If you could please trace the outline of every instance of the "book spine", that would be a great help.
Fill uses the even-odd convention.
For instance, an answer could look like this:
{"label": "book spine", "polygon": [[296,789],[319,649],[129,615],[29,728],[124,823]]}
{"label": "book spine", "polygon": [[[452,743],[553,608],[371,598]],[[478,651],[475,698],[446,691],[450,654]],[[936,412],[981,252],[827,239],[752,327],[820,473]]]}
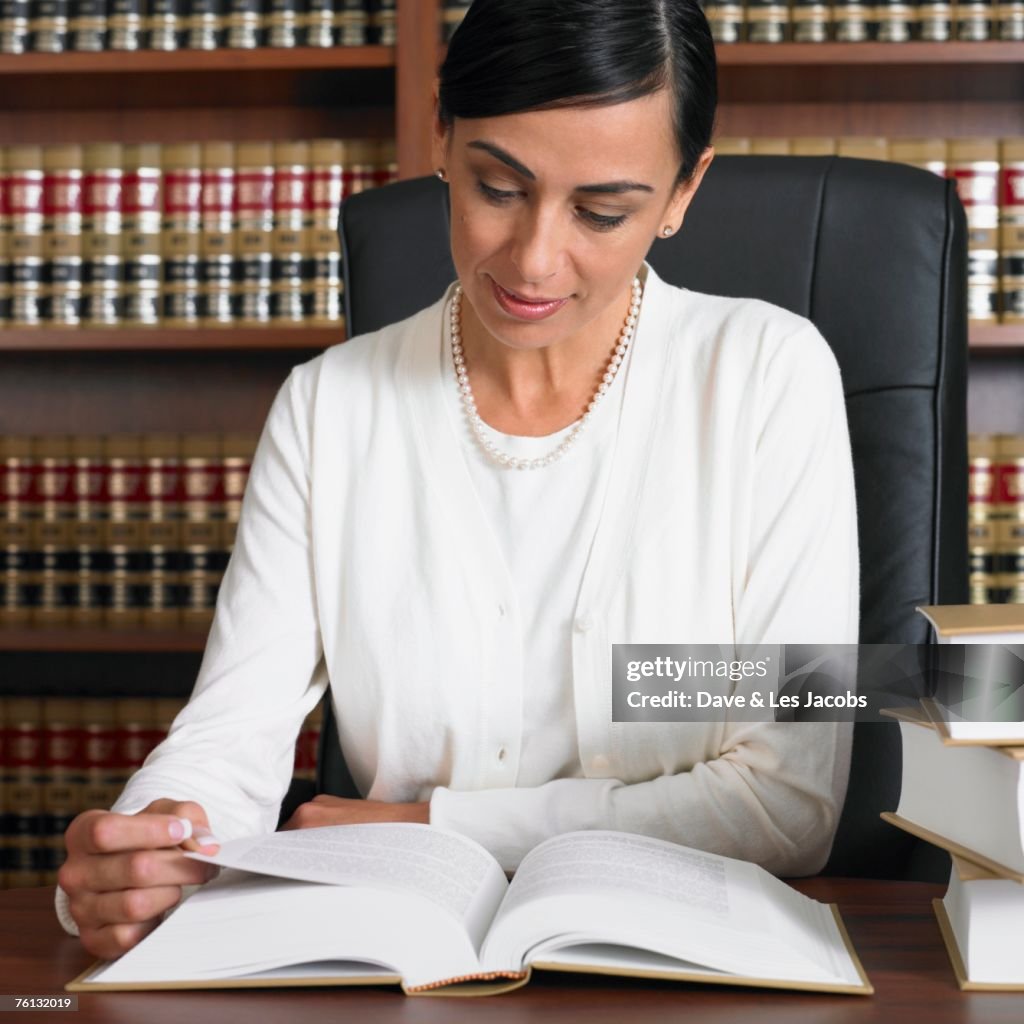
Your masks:
{"label": "book spine", "polygon": [[1019,508],[1019,517],[998,524],[999,543],[1003,558],[1002,568],[1007,582],[1007,601],[1011,603],[1024,603],[1024,503]]}
{"label": "book spine", "polygon": [[343,174],[343,189],[345,198],[374,187],[375,182],[376,144],[370,140],[351,140],[346,143],[346,161]]}
{"label": "book spine", "polygon": [[39,559],[39,595],[31,619],[35,625],[60,625],[69,622],[69,609],[75,597],[76,556],[72,547],[73,481],[72,463],[69,454],[69,439],[65,437],[36,438],[33,446],[36,465],[36,478],[38,499],[37,512],[33,522],[34,534],[33,546]]}
{"label": "book spine", "polygon": [[274,260],[272,306],[272,317],[276,322],[299,323],[306,317],[303,302],[307,289],[305,280],[307,272],[305,256],[310,213],[309,190],[309,145],[303,142],[284,142],[275,144],[274,201]]}
{"label": "book spine", "polygon": [[5,882],[9,888],[29,887],[41,884],[46,853],[42,847],[40,822],[43,776],[43,747],[42,704],[40,700],[28,698],[12,698],[7,701],[6,758],[7,772],[4,788],[5,808],[7,816],[8,859]]}
{"label": "book spine", "polygon": [[861,0],[835,0],[833,8],[834,39],[838,42],[864,42],[869,40],[871,35],[871,24],[873,17],[873,8]]}
{"label": "book spine", "polygon": [[958,194],[967,214],[968,234],[968,315],[970,320],[978,322],[995,322],[998,314],[998,241],[999,221],[998,198],[999,154],[997,140],[979,139],[954,139],[950,141],[949,160],[949,175],[956,183]]}
{"label": "book spine", "polygon": [[124,322],[140,326],[155,326],[159,324],[163,263],[161,250],[163,201],[162,194],[161,152],[159,144],[128,145],[124,151],[125,169],[123,197],[124,298],[123,302]]}
{"label": "book spine", "polygon": [[147,25],[147,41],[149,49],[166,52],[185,48],[187,44],[188,26],[185,12],[187,0],[151,0]]}
{"label": "book spine", "polygon": [[9,176],[6,165],[6,152],[0,145],[0,329],[3,329],[11,318],[11,264],[10,239]]}
{"label": "book spine", "polygon": [[306,17],[304,0],[269,0],[269,11],[266,21],[266,30],[267,46],[278,48],[294,48],[304,45],[304,41]]}
{"label": "book spine", "polygon": [[136,51],[142,48],[145,41],[145,28],[143,14],[143,0],[109,0],[109,48],[115,51]]}
{"label": "book spine", "polygon": [[70,0],[69,19],[69,49],[79,52],[100,52],[108,48],[109,41],[107,0]]}
{"label": "book spine", "polygon": [[376,149],[374,173],[374,187],[383,187],[398,180],[397,146],[394,140],[382,140],[377,145]]}
{"label": "book spine", "polygon": [[820,0],[793,0],[791,15],[792,21],[792,37],[794,42],[809,43],[822,43],[830,40],[832,32],[830,3]]}
{"label": "book spine", "polygon": [[101,437],[73,437],[72,454],[74,462],[73,485],[75,511],[72,526],[72,544],[75,555],[75,595],[70,608],[70,619],[74,625],[95,626],[103,621],[107,594],[107,585],[111,568],[106,541],[106,518],[109,506],[108,474]]}
{"label": "book spine", "polygon": [[81,808],[80,803],[84,784],[83,767],[83,738],[79,717],[80,704],[78,700],[65,698],[45,698],[42,703],[45,778],[42,795],[42,844],[45,849],[45,860],[43,866],[43,884],[54,884],[65,854],[63,836],[70,823]]}
{"label": "book spine", "polygon": [[37,326],[43,322],[44,310],[44,252],[43,237],[44,215],[44,174],[42,148],[37,146],[14,146],[7,149],[8,175],[7,199],[11,234],[10,243],[11,267],[11,322],[20,327]]}
{"label": "book spine", "polygon": [[788,4],[780,3],[775,0],[746,0],[746,12],[747,42],[769,44],[785,42],[790,38],[790,24]]}
{"label": "book spine", "polygon": [[117,627],[137,625],[141,620],[141,611],[146,599],[149,581],[143,535],[146,514],[145,473],[139,437],[131,435],[114,435],[106,437],[104,445],[108,469],[109,504],[106,541],[110,562],[106,591],[107,595],[104,620],[107,625]]}
{"label": "book spine", "polygon": [[222,526],[224,507],[224,488],[220,439],[214,435],[187,435],[182,441],[184,482],[184,501],[182,527],[181,603],[183,626],[206,629],[211,624],[220,580],[218,566],[221,556]]}
{"label": "book spine", "polygon": [[243,143],[238,146],[236,185],[236,316],[241,323],[264,324],[271,320],[271,300],[273,281],[274,174],[273,149],[271,143]]}
{"label": "book spine", "polygon": [[998,435],[996,440],[997,450],[996,454],[994,508],[995,516],[1001,519],[1016,519],[1020,514],[1024,497],[1024,437],[1013,435]]}
{"label": "book spine", "polygon": [[235,227],[234,222],[236,178],[234,145],[228,142],[209,142],[202,146],[201,235],[201,273],[203,285],[203,321],[210,326],[230,326],[234,318],[234,301]]}
{"label": "book spine", "polygon": [[69,35],[69,0],[32,0],[30,11],[30,19],[31,49],[36,52],[61,53],[68,49]]}
{"label": "book spine", "polygon": [[442,21],[442,41],[446,44],[450,42],[457,28],[461,24],[472,0],[444,0],[441,13]]}
{"label": "book spine", "polygon": [[202,176],[200,147],[197,143],[165,146],[163,150],[163,190],[164,212],[163,261],[164,276],[163,320],[168,326],[196,326],[201,320],[201,276]]}
{"label": "book spine", "polygon": [[1001,318],[1004,323],[1024,324],[1024,139],[1009,139],[1003,141],[1001,149],[1000,194],[1000,274]]}
{"label": "book spine", "polygon": [[392,46],[396,45],[397,32],[396,19],[396,6],[397,0],[369,0],[368,5],[369,31],[369,43],[376,45]]}
{"label": "book spine", "polygon": [[0,0],[0,53],[20,55],[30,51],[31,45],[30,20],[31,16],[30,0]]}
{"label": "book spine", "polygon": [[85,698],[81,704],[81,717],[83,741],[83,768],[82,809],[109,809],[120,793],[122,776],[119,770],[119,750],[115,703],[112,698]]}
{"label": "book spine", "polygon": [[1024,41],[1024,0],[1010,0],[996,5],[995,12],[997,27],[997,38],[1002,41]]}
{"label": "book spine", "polygon": [[0,462],[2,466],[0,477],[3,516],[0,520],[0,551],[3,561],[3,599],[0,605],[0,624],[23,624],[29,621],[37,592],[34,552],[32,546],[32,526],[34,475],[30,439],[17,437],[0,437]]}
{"label": "book spine", "polygon": [[44,152],[44,256],[46,271],[44,311],[53,325],[76,326],[81,322],[83,307],[83,259],[82,255],[83,195],[82,149],[77,146],[48,147]]}
{"label": "book spine", "polygon": [[242,49],[255,49],[265,45],[263,25],[264,21],[262,0],[229,0],[226,19],[226,44],[229,48]]}
{"label": "book spine", "polygon": [[119,794],[128,781],[142,765],[148,753],[154,713],[152,700],[141,698],[117,698],[114,703],[117,739],[116,769],[111,780]]}
{"label": "book spine", "polygon": [[873,38],[880,42],[897,43],[909,42],[917,38],[919,34],[920,21],[918,5],[915,0],[877,0],[875,10]]}
{"label": "book spine", "polygon": [[123,150],[119,144],[102,143],[85,146],[83,255],[85,260],[85,289],[84,320],[92,326],[111,326],[120,323],[121,317],[123,268],[121,247],[122,227]]}
{"label": "book spine", "polygon": [[328,48],[338,45],[340,35],[338,21],[340,20],[335,9],[340,0],[308,0],[306,13],[303,26],[304,45],[313,47]]}
{"label": "book spine", "polygon": [[144,571],[149,579],[142,608],[143,623],[149,627],[162,628],[177,626],[179,621],[178,607],[181,491],[182,475],[179,438],[175,435],[148,435],[142,440],[146,469],[147,518],[143,530],[145,557]]}
{"label": "book spine", "polygon": [[345,147],[341,140],[313,140],[310,149],[311,168],[309,192],[312,224],[308,233],[310,273],[309,277],[310,293],[306,304],[311,322],[321,324],[341,324],[343,320],[343,287],[338,222],[344,187]]}
{"label": "book spine", "polygon": [[242,502],[258,438],[248,435],[240,435],[228,434],[222,440],[223,487],[224,497],[223,529],[221,539],[221,547],[223,551],[223,562],[225,568],[233,548],[240,518]]}
{"label": "book spine", "polygon": [[334,21],[336,45],[345,46],[361,46],[369,44],[369,17],[365,0],[334,0]]}
{"label": "book spine", "polygon": [[993,21],[995,10],[992,0],[957,0],[954,10],[955,38],[960,41],[987,41],[994,38],[993,31]]}
{"label": "book spine", "polygon": [[953,26],[952,17],[953,5],[951,0],[921,0],[919,7],[919,37],[922,41],[933,42],[947,42],[952,38]]}
{"label": "book spine", "polygon": [[213,50],[223,47],[225,39],[226,19],[224,12],[224,0],[191,0],[187,20],[186,48],[201,50]]}

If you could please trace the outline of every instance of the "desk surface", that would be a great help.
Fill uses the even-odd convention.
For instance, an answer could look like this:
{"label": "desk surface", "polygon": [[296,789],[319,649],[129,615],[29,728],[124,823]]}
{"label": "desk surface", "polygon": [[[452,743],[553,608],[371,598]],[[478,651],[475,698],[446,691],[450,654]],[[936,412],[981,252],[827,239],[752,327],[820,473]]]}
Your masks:
{"label": "desk surface", "polygon": [[[32,1012],[33,1024],[59,1019],[68,1024],[198,1024],[242,1020],[248,1024],[299,1019],[304,1021],[367,1020],[408,1024],[477,1024],[481,1020],[516,1024],[529,1018],[591,1024],[675,1022],[722,1024],[739,1020],[753,1024],[830,1024],[927,1021],[931,1024],[1020,1024],[1024,1019],[1024,993],[961,993],[957,987],[931,910],[931,898],[942,895],[943,887],[930,884],[817,878],[800,882],[798,888],[820,900],[838,903],[853,941],[876,990],[874,997],[834,996],[565,975],[537,976],[525,989],[486,999],[408,998],[395,989],[369,988],[213,992],[80,993],[78,1013]],[[53,917],[51,888],[0,892],[0,994],[63,995],[63,985],[92,962],[77,940],[65,935]]]}

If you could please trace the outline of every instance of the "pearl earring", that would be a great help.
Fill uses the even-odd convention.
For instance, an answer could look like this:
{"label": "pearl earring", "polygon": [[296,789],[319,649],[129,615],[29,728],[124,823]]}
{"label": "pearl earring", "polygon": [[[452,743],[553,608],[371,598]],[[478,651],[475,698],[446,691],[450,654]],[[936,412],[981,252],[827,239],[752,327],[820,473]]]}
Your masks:
{"label": "pearl earring", "polygon": [[437,178],[443,182],[447,180],[444,168],[439,168],[435,173]]}
{"label": "pearl earring", "polygon": [[673,234],[674,228],[670,225],[666,225],[662,230],[662,236],[667,238]]}

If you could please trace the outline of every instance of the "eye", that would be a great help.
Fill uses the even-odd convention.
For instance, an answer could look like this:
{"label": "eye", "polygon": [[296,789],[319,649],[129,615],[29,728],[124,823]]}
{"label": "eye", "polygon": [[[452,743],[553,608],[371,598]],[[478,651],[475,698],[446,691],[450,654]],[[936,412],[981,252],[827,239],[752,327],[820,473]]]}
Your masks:
{"label": "eye", "polygon": [[577,208],[578,215],[594,229],[604,231],[612,230],[622,225],[627,220],[627,215],[604,215],[593,212],[584,208]]}
{"label": "eye", "polygon": [[501,204],[506,203],[516,198],[519,194],[518,192],[502,190],[491,187],[482,180],[478,180],[477,185],[478,189],[488,200],[497,204]]}

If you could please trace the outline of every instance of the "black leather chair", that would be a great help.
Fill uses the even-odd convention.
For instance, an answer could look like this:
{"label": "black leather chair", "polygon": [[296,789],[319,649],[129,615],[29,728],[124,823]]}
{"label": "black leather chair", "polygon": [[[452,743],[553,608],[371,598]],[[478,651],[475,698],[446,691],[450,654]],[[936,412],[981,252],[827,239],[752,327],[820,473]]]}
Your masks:
{"label": "black leather chair", "polygon": [[[810,318],[830,343],[841,367],[854,456],[861,559],[861,643],[927,643],[930,634],[915,605],[966,602],[966,223],[952,183],[908,166],[843,158],[725,157],[716,159],[690,208],[681,233],[654,244],[648,259],[665,280],[700,291],[765,299]],[[354,196],[342,208],[346,316],[353,336],[399,320],[435,301],[455,276],[448,249],[447,187],[429,177]],[[895,808],[899,796],[901,753],[896,725],[859,724],[855,731],[850,787],[828,872],[887,877],[939,877],[945,865],[919,861],[922,845],[878,820],[880,810]],[[321,748],[320,791],[357,795],[342,758],[328,707]]]}

